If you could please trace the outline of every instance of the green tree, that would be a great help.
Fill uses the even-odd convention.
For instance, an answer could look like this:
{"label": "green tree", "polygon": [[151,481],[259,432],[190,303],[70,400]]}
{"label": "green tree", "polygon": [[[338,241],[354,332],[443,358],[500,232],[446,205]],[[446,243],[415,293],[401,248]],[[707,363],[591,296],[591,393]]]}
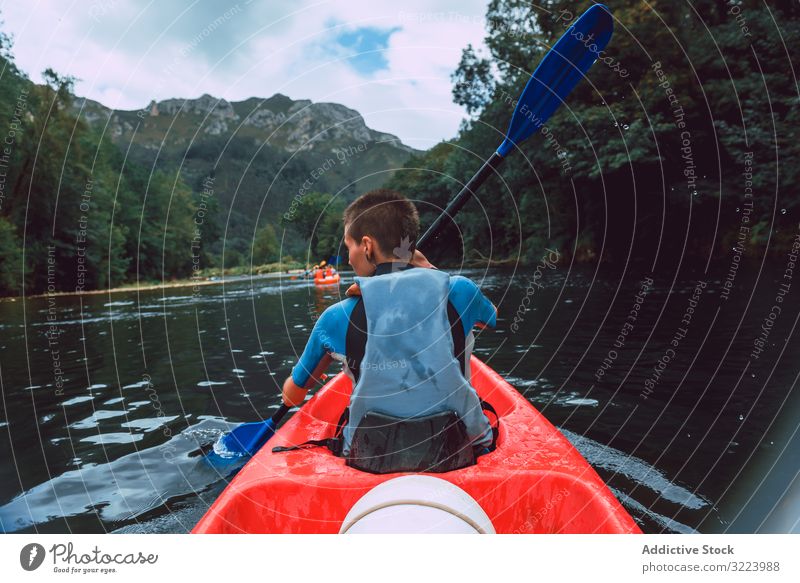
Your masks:
{"label": "green tree", "polygon": [[7,251],[3,264],[4,288],[17,291],[24,285],[28,293],[42,292],[51,285],[57,290],[70,291],[81,285],[84,290],[122,284],[138,277],[148,279],[180,277],[190,275],[195,209],[191,191],[179,175],[155,169],[149,170],[124,156],[114,144],[75,115],[72,92],[74,78],[60,75],[51,69],[44,70],[44,85],[34,85],[14,67],[8,38],[0,34],[0,113],[9,122],[10,140],[0,179],[0,215],[4,247]]}
{"label": "green tree", "polygon": [[252,254],[252,265],[259,265],[278,261],[280,252],[278,240],[274,228],[271,224],[267,224],[258,230],[253,243]]}
{"label": "green tree", "polygon": [[343,231],[341,220],[344,209],[344,203],[338,198],[326,193],[312,192],[302,197],[299,201],[295,201],[289,212],[282,217],[282,225],[295,229],[304,240],[308,241],[308,253],[311,260],[315,262],[316,258],[325,259],[338,250],[343,236]]}
{"label": "green tree", "polygon": [[13,225],[4,218],[0,217],[0,249],[2,249],[2,253],[0,253],[0,294],[5,295],[11,295],[21,292],[21,287],[23,268],[23,259],[22,250],[19,238]]}
{"label": "green tree", "polygon": [[454,102],[465,107],[470,115],[483,109],[491,97],[493,90],[493,78],[491,70],[491,62],[487,59],[478,57],[474,49],[470,43],[463,51],[460,63],[456,71],[451,77],[453,84],[453,92]]}

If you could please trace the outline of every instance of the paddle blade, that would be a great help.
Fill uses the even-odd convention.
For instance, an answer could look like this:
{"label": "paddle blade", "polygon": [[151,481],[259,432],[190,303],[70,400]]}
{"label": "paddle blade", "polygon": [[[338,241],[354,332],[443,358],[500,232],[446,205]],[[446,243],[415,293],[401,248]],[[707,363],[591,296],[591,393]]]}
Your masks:
{"label": "paddle blade", "polygon": [[219,447],[215,447],[215,453],[224,457],[228,455],[233,456],[252,455],[275,433],[275,425],[271,419],[261,422],[254,422],[242,424],[227,434],[221,437],[219,441]]}
{"label": "paddle blade", "polygon": [[589,69],[607,45],[613,32],[613,21],[610,10],[604,5],[596,4],[587,10],[564,34],[542,60],[531,77],[518,101],[504,141],[497,150],[497,154],[504,157],[548,120]]}

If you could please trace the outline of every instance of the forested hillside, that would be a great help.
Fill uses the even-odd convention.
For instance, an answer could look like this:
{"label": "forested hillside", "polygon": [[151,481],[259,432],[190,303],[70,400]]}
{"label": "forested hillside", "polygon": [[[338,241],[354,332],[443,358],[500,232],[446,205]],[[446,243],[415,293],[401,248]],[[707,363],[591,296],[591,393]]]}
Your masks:
{"label": "forested hillside", "polygon": [[[0,119],[3,144],[0,171],[0,295],[102,289],[137,282],[159,282],[192,277],[213,268],[246,268],[294,258],[314,262],[336,252],[341,234],[340,213],[344,205],[362,192],[382,185],[416,151],[402,144],[395,136],[368,129],[359,113],[338,104],[294,100],[279,94],[267,99],[255,98],[232,103],[205,94],[197,99],[172,99],[148,104],[138,111],[118,111],[74,95],[74,80],[49,69],[44,74],[46,84],[36,85],[14,64],[12,41],[0,33]],[[331,216],[317,222],[320,212]]]}

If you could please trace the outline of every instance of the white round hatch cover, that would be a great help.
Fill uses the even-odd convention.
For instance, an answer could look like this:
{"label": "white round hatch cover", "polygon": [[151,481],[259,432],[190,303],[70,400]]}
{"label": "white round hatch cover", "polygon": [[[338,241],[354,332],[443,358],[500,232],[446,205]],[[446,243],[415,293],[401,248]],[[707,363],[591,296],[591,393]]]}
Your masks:
{"label": "white round hatch cover", "polygon": [[442,534],[456,533],[473,534],[494,534],[495,530],[488,516],[474,499],[461,489],[445,480],[427,475],[406,475],[382,483],[365,494],[349,511],[340,529],[340,534],[405,534],[431,533]]}

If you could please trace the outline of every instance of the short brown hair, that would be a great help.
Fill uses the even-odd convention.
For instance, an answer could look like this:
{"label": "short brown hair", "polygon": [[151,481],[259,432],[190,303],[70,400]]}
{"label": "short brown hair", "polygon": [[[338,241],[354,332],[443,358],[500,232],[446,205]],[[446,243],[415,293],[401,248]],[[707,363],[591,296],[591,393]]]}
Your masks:
{"label": "short brown hair", "polygon": [[369,236],[375,239],[383,255],[390,255],[397,246],[413,253],[419,233],[419,216],[415,205],[403,195],[395,191],[387,189],[377,189],[364,194],[351,203],[344,212],[343,219],[345,226],[349,226],[349,235],[358,242],[363,236]]}

